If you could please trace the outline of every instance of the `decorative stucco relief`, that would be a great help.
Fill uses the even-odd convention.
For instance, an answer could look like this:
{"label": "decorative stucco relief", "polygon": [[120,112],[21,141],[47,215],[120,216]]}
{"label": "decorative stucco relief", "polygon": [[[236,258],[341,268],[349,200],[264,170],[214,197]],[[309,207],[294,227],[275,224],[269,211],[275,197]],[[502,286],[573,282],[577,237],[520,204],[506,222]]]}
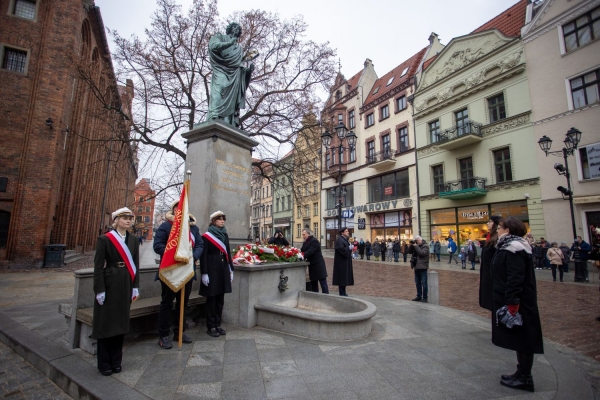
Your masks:
{"label": "decorative stucco relief", "polygon": [[482,129],[482,135],[485,136],[506,131],[520,126],[526,125],[530,123],[530,113],[514,117],[495,124],[491,126]]}
{"label": "decorative stucco relief", "polygon": [[494,69],[499,68],[499,75],[518,66],[521,62],[523,53],[523,49],[520,49],[511,53],[505,57],[493,63],[489,64],[480,70],[469,75],[463,79],[452,84],[436,93],[419,100],[415,103],[415,109],[417,113],[437,103],[444,101],[451,97],[454,93],[455,88],[465,85],[465,90],[468,90],[478,85],[491,78],[486,78],[486,74]]}
{"label": "decorative stucco relief", "polygon": [[418,158],[422,158],[428,155],[436,153],[440,151],[442,151],[438,148],[439,147],[434,145],[432,146],[426,147],[418,150],[417,152],[417,156]]}
{"label": "decorative stucco relief", "polygon": [[512,189],[527,187],[532,186],[539,185],[539,178],[528,179],[524,180],[507,182],[490,185],[486,185],[487,191],[498,191]]}

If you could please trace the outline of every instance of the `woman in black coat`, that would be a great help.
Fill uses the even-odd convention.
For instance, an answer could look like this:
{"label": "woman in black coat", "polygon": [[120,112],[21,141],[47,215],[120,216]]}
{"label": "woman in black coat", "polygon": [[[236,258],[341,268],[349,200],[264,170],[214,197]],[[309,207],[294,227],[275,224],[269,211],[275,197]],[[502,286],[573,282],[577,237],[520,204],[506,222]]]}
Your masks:
{"label": "woman in black coat", "polygon": [[327,279],[327,274],[326,265],[321,250],[321,244],[317,239],[313,237],[313,233],[310,229],[306,228],[302,230],[302,236],[304,240],[301,249],[305,260],[309,262],[309,277],[311,284],[311,291],[319,293],[319,282],[321,286],[322,293],[329,294]]}
{"label": "woman in black coat", "polygon": [[211,221],[207,232],[202,235],[204,247],[200,260],[201,279],[202,283],[200,286],[199,294],[206,297],[206,315],[207,333],[213,337],[218,337],[227,333],[221,326],[222,314],[224,303],[224,294],[232,292],[233,271],[234,269],[231,254],[228,236],[225,227],[226,216],[223,212],[218,211],[210,215]]}
{"label": "woman in black coat", "polygon": [[92,332],[91,337],[97,340],[97,367],[104,376],[121,372],[122,350],[124,335],[129,332],[131,302],[139,296],[139,239],[128,231],[133,224],[134,214],[126,207],[112,213],[114,230],[108,232],[97,239],[96,250],[94,260],[94,271],[93,288],[96,298],[94,303]]}
{"label": "woman in black coat", "polygon": [[358,247],[360,258],[361,259],[363,259],[365,254],[365,243],[362,238],[361,238],[359,242]]}
{"label": "woman in black coat", "polygon": [[365,243],[365,249],[367,260],[370,260],[370,257],[373,253],[372,245],[371,245],[370,241],[367,240]]}
{"label": "woman in black coat", "polygon": [[469,240],[467,248],[467,253],[468,259],[471,263],[471,270],[475,270],[475,266],[477,255],[477,247],[475,246],[475,242]]}
{"label": "woman in black coat", "polygon": [[479,306],[493,312],[492,300],[493,290],[492,274],[491,270],[492,266],[492,260],[496,252],[496,244],[498,239],[497,234],[497,227],[501,217],[499,216],[491,216],[489,221],[487,222],[488,232],[485,244],[482,248],[480,264],[480,277],[479,300]]}
{"label": "woman in black coat", "polygon": [[[543,345],[541,325],[537,303],[537,296],[535,274],[532,257],[532,251],[529,243],[522,237],[528,232],[523,222],[513,217],[506,217],[499,221],[497,229],[498,236],[497,249],[492,261],[492,283],[493,287],[492,304],[492,342],[497,346],[516,351],[518,363],[516,372],[511,375],[502,375],[501,384],[508,387],[534,392],[534,385],[531,373],[534,358],[534,354],[543,354]],[[511,316],[521,313],[523,324],[509,329],[504,325],[496,322],[496,311],[506,305]]]}
{"label": "woman in black coat", "polygon": [[349,232],[347,228],[340,229],[340,234],[336,241],[335,246],[334,263],[332,284],[339,286],[339,296],[348,296],[346,292],[346,286],[350,286],[354,284],[352,261],[352,250],[353,246],[349,243]]}

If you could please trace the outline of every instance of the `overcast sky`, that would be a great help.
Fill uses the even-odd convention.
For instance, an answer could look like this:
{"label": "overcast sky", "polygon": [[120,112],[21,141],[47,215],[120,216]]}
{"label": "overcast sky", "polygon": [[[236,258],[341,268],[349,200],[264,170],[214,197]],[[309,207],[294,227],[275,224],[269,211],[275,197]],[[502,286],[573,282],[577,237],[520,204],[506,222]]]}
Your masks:
{"label": "overcast sky", "polygon": [[[279,13],[283,19],[302,14],[308,25],[307,38],[319,43],[329,41],[332,48],[336,49],[342,65],[342,73],[348,78],[363,68],[364,59],[369,58],[373,61],[378,76],[382,76],[427,45],[430,32],[436,32],[444,45],[453,37],[467,34],[517,2],[517,0],[383,0],[375,1],[341,0],[219,0],[220,17],[225,18],[235,11],[258,9]],[[96,0],[96,5],[100,6],[105,26],[118,31],[122,36],[143,35],[145,27],[149,26],[150,17],[156,6],[155,0]],[[192,0],[178,0],[185,10],[192,4]]]}

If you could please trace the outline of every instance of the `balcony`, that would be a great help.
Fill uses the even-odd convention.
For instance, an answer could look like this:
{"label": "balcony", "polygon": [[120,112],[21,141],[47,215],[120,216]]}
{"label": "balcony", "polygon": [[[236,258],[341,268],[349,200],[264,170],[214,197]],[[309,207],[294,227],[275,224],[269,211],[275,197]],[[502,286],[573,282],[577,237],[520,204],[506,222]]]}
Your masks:
{"label": "balcony", "polygon": [[371,154],[366,157],[366,164],[373,168],[380,169],[384,169],[395,165],[396,160],[395,157],[395,150],[388,148],[383,151]]}
{"label": "balcony", "polygon": [[331,177],[337,179],[339,175],[344,175],[347,171],[347,164],[342,162],[341,166],[338,162],[337,164],[332,164],[328,167],[326,169],[327,174]]}
{"label": "balcony", "polygon": [[473,177],[471,178],[447,182],[441,186],[440,184],[438,195],[441,198],[446,198],[456,200],[470,199],[486,195],[487,191],[485,184],[486,178]]}
{"label": "balcony", "polygon": [[440,133],[435,135],[433,142],[437,144],[438,148],[450,150],[478,143],[483,140],[481,129],[482,124],[471,121],[460,126],[455,126]]}

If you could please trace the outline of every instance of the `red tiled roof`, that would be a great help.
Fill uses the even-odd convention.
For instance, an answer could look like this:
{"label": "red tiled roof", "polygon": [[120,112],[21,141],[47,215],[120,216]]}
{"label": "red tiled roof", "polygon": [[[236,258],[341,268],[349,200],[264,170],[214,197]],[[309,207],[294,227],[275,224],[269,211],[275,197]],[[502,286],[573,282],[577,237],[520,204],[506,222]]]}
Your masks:
{"label": "red tiled roof", "polygon": [[423,65],[422,69],[424,70],[436,59],[437,55],[437,54],[435,55],[423,63]]}
{"label": "red tiled roof", "polygon": [[[384,95],[407,80],[412,78],[416,72],[421,60],[425,53],[426,48],[423,49],[411,57],[377,80],[371,90],[364,103],[366,105],[377,98]],[[401,77],[402,72],[407,68],[410,68],[405,75]],[[392,77],[394,78],[391,84],[386,87],[387,83]],[[377,88],[379,88],[378,93],[374,93]]]}
{"label": "red tiled roof", "polygon": [[525,17],[528,0],[521,0],[497,16],[473,31],[472,33],[482,32],[483,31],[493,29],[497,29],[505,35],[511,37],[520,36],[521,29],[525,23]]}
{"label": "red tiled roof", "polygon": [[281,159],[285,159],[286,158],[292,154],[293,154],[294,150],[293,148],[292,150],[291,150],[282,157],[281,158]]}

